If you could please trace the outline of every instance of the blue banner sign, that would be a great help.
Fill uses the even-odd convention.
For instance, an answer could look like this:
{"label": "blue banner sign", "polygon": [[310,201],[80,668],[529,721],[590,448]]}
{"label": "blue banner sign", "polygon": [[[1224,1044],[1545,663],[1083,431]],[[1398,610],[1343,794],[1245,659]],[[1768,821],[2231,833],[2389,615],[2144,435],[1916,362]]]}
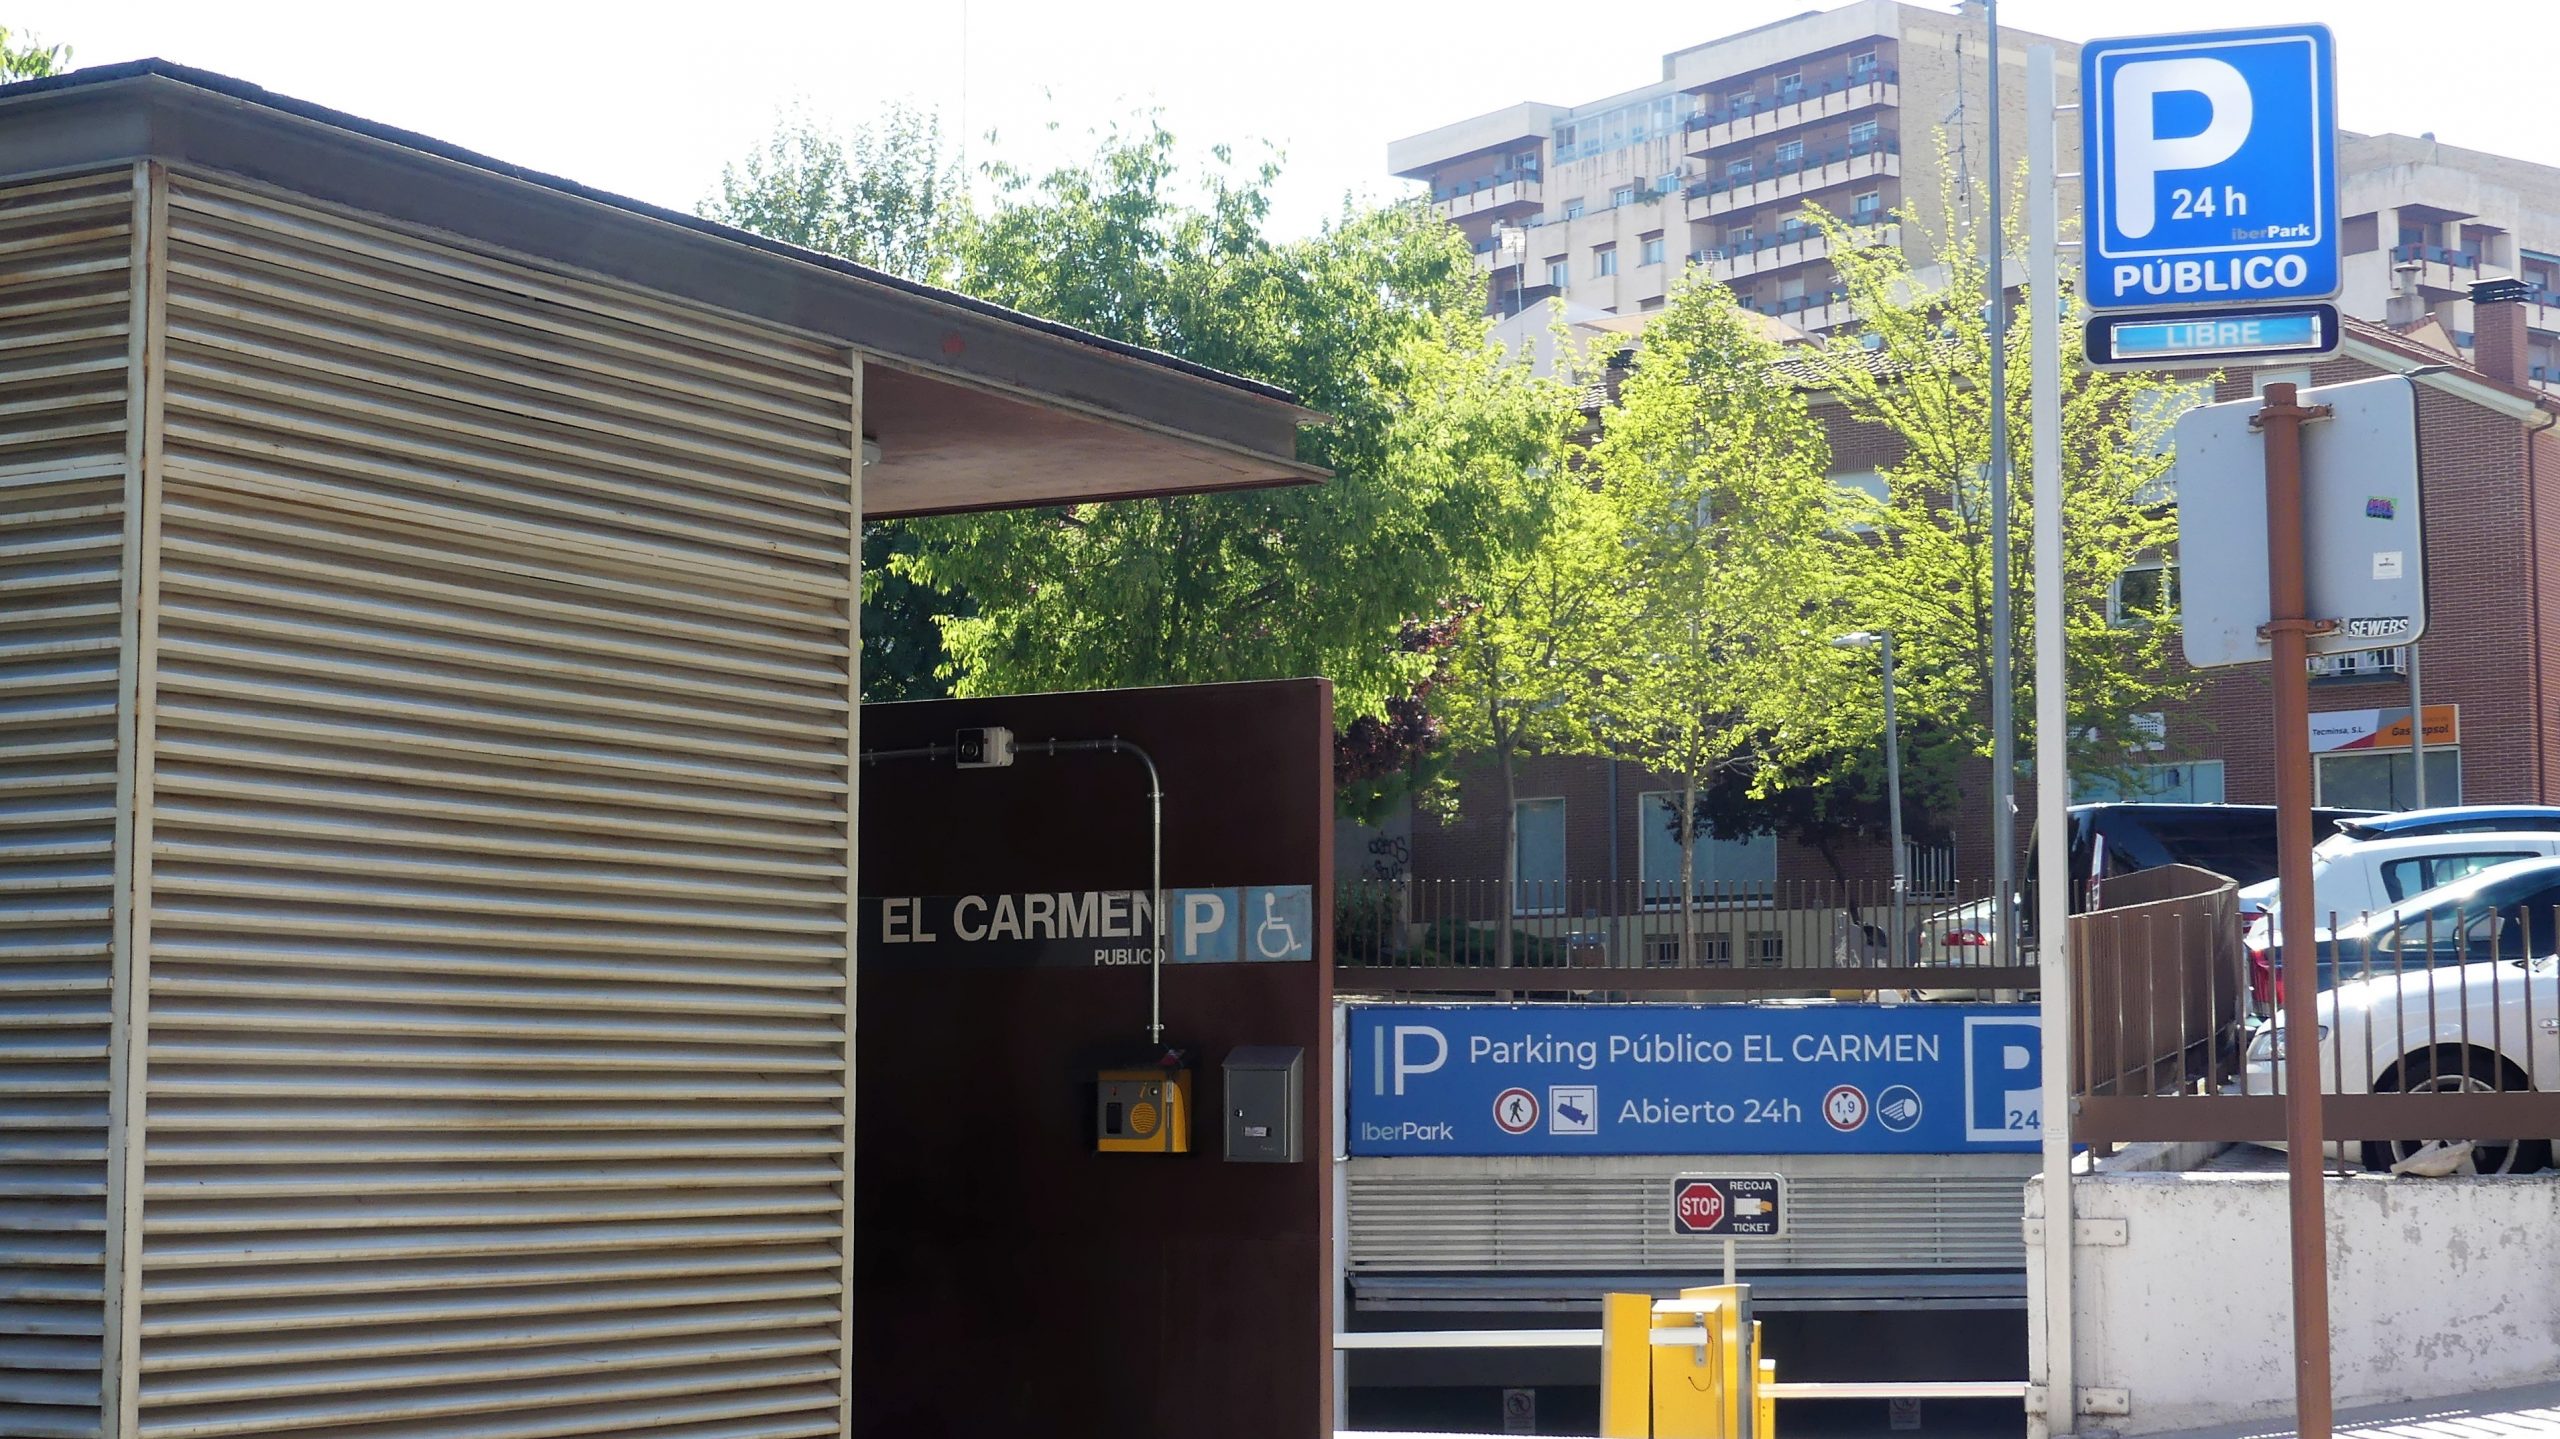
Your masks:
{"label": "blue banner sign", "polygon": [[2033,1150],[2040,1138],[2040,1028],[2032,1006],[1924,1005],[1356,1005],[1349,1015],[1349,1152],[1355,1155],[1677,1155],[1835,1153],[1947,1153]]}

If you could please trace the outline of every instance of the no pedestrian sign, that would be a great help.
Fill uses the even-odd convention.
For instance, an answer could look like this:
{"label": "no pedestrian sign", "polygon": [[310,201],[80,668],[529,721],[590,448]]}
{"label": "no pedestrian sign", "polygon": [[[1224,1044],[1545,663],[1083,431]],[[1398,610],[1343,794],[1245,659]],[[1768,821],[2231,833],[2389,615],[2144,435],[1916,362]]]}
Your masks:
{"label": "no pedestrian sign", "polygon": [[1671,1181],[1672,1229],[1676,1235],[1741,1238],[1775,1238],[1785,1233],[1784,1188],[1782,1177],[1771,1175],[1732,1176],[1683,1175]]}

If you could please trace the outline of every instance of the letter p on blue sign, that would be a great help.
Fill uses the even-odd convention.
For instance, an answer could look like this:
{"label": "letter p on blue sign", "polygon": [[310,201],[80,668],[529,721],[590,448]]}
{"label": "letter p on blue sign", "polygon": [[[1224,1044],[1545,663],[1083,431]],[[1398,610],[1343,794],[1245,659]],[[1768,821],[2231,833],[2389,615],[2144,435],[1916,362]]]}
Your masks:
{"label": "letter p on blue sign", "polygon": [[1966,1142],[2015,1143],[2033,1141],[2041,1135],[2041,1027],[2033,1015],[1966,1016],[1964,1023],[1965,1133]]}
{"label": "letter p on blue sign", "polygon": [[2326,299],[2339,293],[2334,48],[2326,26],[2305,25],[2094,41],[2081,51],[2085,215],[2089,237],[2085,293],[2094,309]]}

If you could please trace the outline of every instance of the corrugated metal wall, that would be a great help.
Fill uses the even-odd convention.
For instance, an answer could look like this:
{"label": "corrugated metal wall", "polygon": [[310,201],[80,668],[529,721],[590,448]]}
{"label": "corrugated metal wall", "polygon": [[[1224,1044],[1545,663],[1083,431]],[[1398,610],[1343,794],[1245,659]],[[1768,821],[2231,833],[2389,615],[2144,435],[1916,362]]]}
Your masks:
{"label": "corrugated metal wall", "polygon": [[134,1434],[153,1436],[797,1436],[835,1433],[844,1403],[850,676],[858,390],[846,351],[183,175],[168,186],[164,449],[142,634],[148,670],[137,882],[149,964]]}
{"label": "corrugated metal wall", "polygon": [[1810,1270],[2019,1269],[2024,1263],[2021,1223],[2024,1184],[2033,1156],[1803,1156],[1726,1160],[1599,1158],[1538,1160],[1362,1159],[1351,1161],[1348,1174],[1349,1262],[1354,1271],[1389,1273],[1631,1272],[1652,1269],[1695,1270],[1717,1253],[1714,1242],[1671,1234],[1670,1180],[1679,1173],[1777,1173],[1787,1177],[1788,1235],[1745,1243],[1744,1265]]}
{"label": "corrugated metal wall", "polygon": [[107,1187],[111,950],[115,871],[121,592],[132,435],[130,365],[135,187],[128,172],[0,190],[0,1434],[38,1439],[99,1434]]}

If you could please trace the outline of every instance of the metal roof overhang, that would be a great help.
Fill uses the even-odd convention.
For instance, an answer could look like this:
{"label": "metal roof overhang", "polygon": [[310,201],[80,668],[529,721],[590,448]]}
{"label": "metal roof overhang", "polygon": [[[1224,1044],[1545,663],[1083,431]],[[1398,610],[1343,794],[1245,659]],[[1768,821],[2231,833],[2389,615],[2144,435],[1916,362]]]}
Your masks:
{"label": "metal roof overhang", "polygon": [[704,220],[602,192],[206,72],[150,59],[0,87],[0,181],[89,170],[144,160],[247,180],[558,268],[594,275],[857,348],[865,357],[864,432],[881,450],[865,473],[864,513],[883,518],[1317,482],[1327,473],[1295,458],[1298,427],[1317,419],[1286,391]]}

